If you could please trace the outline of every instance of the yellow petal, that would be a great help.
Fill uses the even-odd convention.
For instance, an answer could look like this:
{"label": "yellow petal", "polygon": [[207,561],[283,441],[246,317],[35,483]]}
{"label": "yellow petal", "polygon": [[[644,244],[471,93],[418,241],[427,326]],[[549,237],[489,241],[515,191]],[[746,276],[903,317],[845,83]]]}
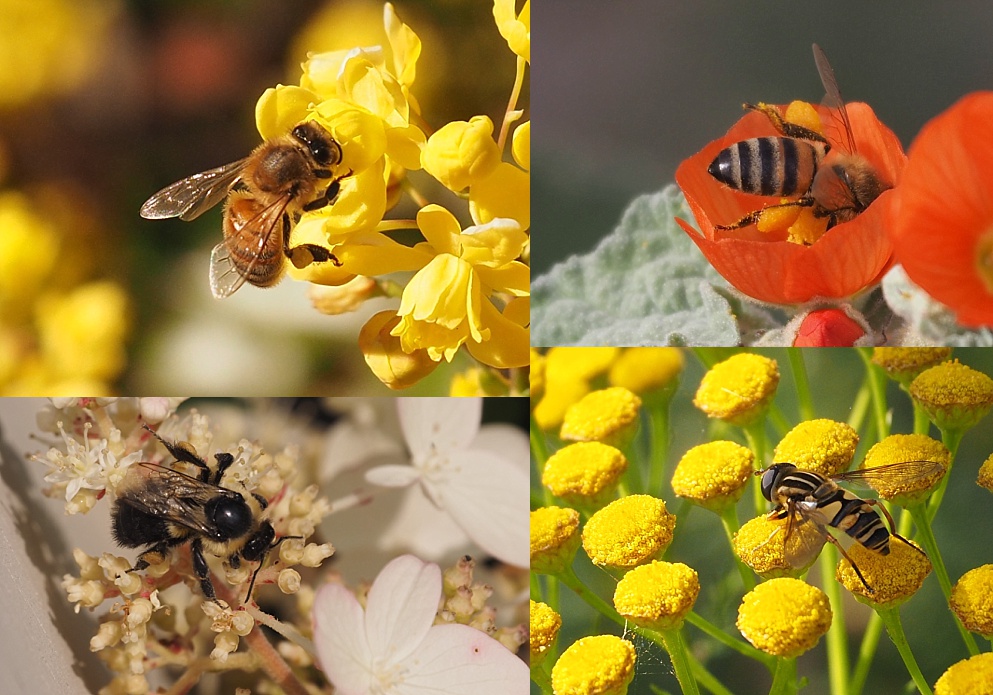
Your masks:
{"label": "yellow petal", "polygon": [[460,238],[462,250],[461,256],[473,265],[502,266],[520,257],[529,238],[517,222],[511,219],[497,218],[485,224],[469,227],[462,234]]}
{"label": "yellow petal", "polygon": [[442,254],[435,257],[410,280],[402,295],[400,308],[397,313],[402,316],[409,315],[415,320],[437,323],[448,328],[455,328],[466,320],[467,308],[467,300],[472,272],[471,266],[454,256],[447,254]]}
{"label": "yellow petal", "polygon": [[[487,300],[482,303],[482,319],[489,332],[489,339],[483,342],[467,342],[466,348],[474,358],[485,364],[502,369],[528,366],[530,357],[530,330],[497,311],[495,306]],[[518,306],[513,313],[518,314]]]}
{"label": "yellow petal", "polygon": [[386,134],[387,142],[386,149],[387,155],[406,169],[418,171],[421,167],[421,150],[425,145],[426,139],[423,132],[415,126],[410,125],[403,127],[386,127]]}
{"label": "yellow petal", "polygon": [[483,224],[500,217],[514,219],[518,221],[523,229],[530,229],[530,179],[529,174],[508,163],[501,163],[491,175],[483,179],[474,181],[470,189],[470,212],[473,219],[477,224]]}
{"label": "yellow petal", "polygon": [[359,275],[378,276],[396,272],[408,272],[420,270],[430,262],[435,255],[417,247],[411,248],[401,244],[380,233],[367,233],[350,236],[347,241],[334,246],[334,253],[342,263],[344,268]]}
{"label": "yellow petal", "polygon": [[497,292],[504,292],[519,297],[529,296],[530,288],[530,268],[522,262],[514,262],[499,268],[492,268],[481,265],[473,267],[487,288]]}
{"label": "yellow petal", "polygon": [[500,162],[500,151],[492,137],[494,123],[486,116],[475,116],[469,121],[455,121],[447,124],[431,135],[421,154],[421,163],[425,170],[451,190],[460,191],[471,184],[492,174]]}
{"label": "yellow petal", "polygon": [[259,99],[256,105],[256,119],[257,129],[264,139],[270,140],[288,133],[295,126],[306,119],[311,105],[319,101],[318,96],[309,90],[294,86],[277,85],[276,87],[267,89]]}
{"label": "yellow petal", "polygon": [[428,244],[438,253],[443,253],[458,256],[461,252],[460,238],[461,234],[461,227],[454,215],[442,206],[435,204],[430,204],[417,211],[417,224]]}
{"label": "yellow petal", "polygon": [[355,175],[346,177],[340,181],[340,189],[338,197],[333,204],[307,214],[304,219],[314,218],[322,220],[327,242],[338,243],[359,232],[371,231],[378,225],[386,211],[386,186],[383,169],[386,163],[381,158],[378,163]]}
{"label": "yellow petal", "polygon": [[432,372],[438,363],[430,358],[425,350],[416,350],[409,354],[402,349],[399,339],[390,333],[401,321],[392,311],[384,311],[376,314],[367,322],[360,332],[358,342],[367,363],[373,373],[387,386],[392,389],[401,389],[410,387]]}
{"label": "yellow petal", "polygon": [[530,171],[530,119],[520,125],[514,130],[512,144],[512,153],[515,161],[526,171]]}
{"label": "yellow petal", "polygon": [[399,20],[391,3],[386,3],[384,10],[384,24],[393,55],[394,71],[400,83],[408,87],[414,83],[416,68],[416,63],[421,52],[421,42],[418,36],[410,27]]}
{"label": "yellow petal", "polygon": [[530,63],[530,0],[526,2],[519,16],[515,12],[515,0],[495,0],[493,13],[498,29],[512,51]]}
{"label": "yellow petal", "polygon": [[341,145],[343,154],[341,168],[359,174],[380,160],[386,151],[387,143],[386,134],[382,120],[368,111],[340,99],[325,99],[314,108],[318,119]]}

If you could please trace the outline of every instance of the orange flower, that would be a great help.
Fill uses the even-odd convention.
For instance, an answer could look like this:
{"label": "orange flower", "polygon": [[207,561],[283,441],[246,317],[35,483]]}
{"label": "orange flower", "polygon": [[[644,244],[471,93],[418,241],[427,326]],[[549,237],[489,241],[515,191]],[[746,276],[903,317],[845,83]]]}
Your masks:
{"label": "orange flower", "polygon": [[[880,280],[892,262],[892,246],[883,226],[883,214],[894,192],[886,191],[863,213],[851,221],[836,225],[809,247],[786,241],[786,232],[759,232],[754,225],[731,231],[716,230],[715,225],[732,223],[749,213],[780,201],[775,198],[745,194],[719,183],[706,171],[711,162],[724,147],[745,138],[778,135],[766,115],[750,110],[735,124],[724,138],[711,142],[698,153],[683,161],[676,171],[676,181],[682,190],[702,232],[697,232],[685,220],[676,219],[719,273],[741,292],[759,300],[780,304],[803,303],[815,297],[834,298],[847,297]],[[895,134],[879,122],[871,108],[864,103],[850,103],[847,107],[858,152],[872,164],[883,181],[896,186],[906,159],[901,145]],[[818,106],[818,114],[825,125],[824,132],[835,151],[845,149],[842,139],[844,132],[837,110]],[[832,152],[825,161],[829,166],[834,156]]]}
{"label": "orange flower", "polygon": [[993,166],[993,92],[978,92],[965,97],[924,126],[911,147],[906,173],[892,209],[893,220],[890,226],[896,257],[912,280],[936,299],[952,309],[961,324],[972,327],[993,325],[993,179],[989,176]]}

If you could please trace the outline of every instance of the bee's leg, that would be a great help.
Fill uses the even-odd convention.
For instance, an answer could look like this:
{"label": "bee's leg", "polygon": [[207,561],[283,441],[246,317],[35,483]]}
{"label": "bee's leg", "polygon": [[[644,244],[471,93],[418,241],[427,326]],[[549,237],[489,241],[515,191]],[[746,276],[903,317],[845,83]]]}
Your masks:
{"label": "bee's leg", "polygon": [[220,486],[221,479],[226,471],[233,463],[235,459],[231,453],[216,453],[215,458],[218,464],[214,477],[213,484]]}
{"label": "bee's leg", "polygon": [[775,129],[784,136],[820,142],[828,144],[827,140],[822,134],[800,125],[785,120],[776,107],[759,102],[758,106],[746,103],[742,105],[744,109],[756,111],[766,116],[770,121]]}
{"label": "bee's leg", "polygon": [[850,557],[838,541],[838,540],[829,533],[823,533],[825,539],[836,547],[844,558],[850,563],[854,571],[869,593],[874,593],[874,591],[867,582],[854,561]]}
{"label": "bee's leg", "polygon": [[337,199],[340,192],[340,181],[346,176],[351,174],[351,170],[348,173],[333,179],[327,188],[323,196],[305,205],[302,209],[306,212],[316,210],[333,204]]}
{"label": "bee's leg", "polygon": [[889,523],[890,531],[890,535],[902,541],[907,545],[920,553],[926,557],[926,553],[921,549],[902,536],[897,532],[894,520],[892,516],[885,506],[879,500],[872,498],[868,498],[863,501],[869,505],[878,508],[884,515]]}
{"label": "bee's leg", "polygon": [[794,201],[770,205],[758,210],[752,212],[733,223],[726,225],[714,225],[715,229],[723,231],[728,231],[737,229],[751,225],[759,222],[764,212],[771,209],[795,207],[810,207],[814,205],[814,200],[810,197],[804,197]]}
{"label": "bee's leg", "polygon": [[[171,538],[155,544],[155,545],[144,551],[139,555],[134,565],[128,572],[140,571],[145,569],[152,564],[155,564],[161,561],[173,546],[183,543],[187,538]],[[146,558],[153,555],[159,555],[158,559],[151,561]]]}
{"label": "bee's leg", "polygon": [[298,269],[304,268],[315,262],[332,262],[337,268],[343,264],[327,249],[319,245],[304,243],[290,247],[290,233],[292,226],[288,215],[284,215],[283,251],[285,255],[293,264]]}
{"label": "bee's leg", "polygon": [[169,442],[164,439],[156,432],[147,426],[147,423],[142,426],[163,444],[163,445],[176,460],[194,465],[199,469],[199,478],[201,482],[207,482],[210,474],[210,469],[204,459],[198,455],[192,445],[188,442]]}
{"label": "bee's leg", "polygon": [[204,595],[209,599],[215,602],[219,602],[216,596],[215,591],[209,576],[209,568],[203,553],[202,542],[200,538],[193,540],[190,547],[193,567],[195,573],[200,582],[201,589]]}

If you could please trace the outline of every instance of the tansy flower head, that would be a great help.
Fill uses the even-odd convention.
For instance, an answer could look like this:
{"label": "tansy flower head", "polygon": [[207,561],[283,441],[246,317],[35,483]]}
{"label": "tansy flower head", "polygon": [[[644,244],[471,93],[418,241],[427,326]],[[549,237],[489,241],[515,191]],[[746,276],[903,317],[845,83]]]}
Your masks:
{"label": "tansy flower head", "polygon": [[912,145],[906,170],[891,211],[891,222],[888,226],[894,245],[894,254],[912,280],[929,294],[952,309],[961,325],[974,326],[993,326],[993,180],[987,175],[993,163],[993,92],[978,92],[966,96],[923,127]]}
{"label": "tansy flower head", "polygon": [[988,638],[993,637],[993,564],[987,564],[966,572],[953,587],[950,598],[950,606],[966,629],[983,635]]}
{"label": "tansy flower head", "polygon": [[686,614],[691,610],[700,591],[700,586],[697,572],[683,563],[654,562],[635,568],[626,573],[616,586],[613,599],[615,608],[624,617],[639,626],[661,630],[679,628]]}
{"label": "tansy flower head", "polygon": [[790,552],[788,558],[786,543],[787,520],[772,519],[764,514],[743,524],[733,538],[733,548],[736,555],[757,574],[766,579],[780,577],[797,577],[803,574],[816,558],[818,553],[824,542],[823,538],[812,524],[794,524],[794,528],[789,540]]}
{"label": "tansy flower head", "polygon": [[689,499],[703,506],[716,511],[739,500],[752,473],[754,458],[752,451],[736,443],[728,441],[715,441],[696,446],[687,451],[677,465],[672,478],[672,486],[676,495]]}
{"label": "tansy flower head", "polygon": [[777,656],[790,658],[798,656],[812,648],[831,625],[832,613],[827,596],[820,590],[798,579],[778,578],[761,583],[744,597],[738,613],[737,627],[743,636],[758,649]]}
{"label": "tansy flower head", "polygon": [[932,568],[931,562],[915,543],[912,548],[907,542],[891,537],[889,543],[890,553],[885,555],[868,549],[858,543],[853,543],[847,552],[858,567],[872,591],[865,586],[848,560],[841,558],[836,571],[836,577],[858,600],[871,606],[897,607],[919,590]]}
{"label": "tansy flower head", "polygon": [[545,507],[530,512],[530,564],[532,573],[558,574],[571,565],[576,551],[579,545],[579,513],[573,509],[554,507]]}
{"label": "tansy flower head", "polygon": [[623,387],[613,387],[591,392],[567,409],[559,436],[564,440],[583,441],[597,440],[623,445],[634,433],[637,427],[641,398]]}
{"label": "tansy flower head", "polygon": [[877,347],[873,349],[872,362],[883,369],[889,377],[906,386],[923,371],[928,368],[944,362],[951,356],[952,348],[946,347]]}
{"label": "tansy flower head", "polygon": [[530,600],[530,609],[529,632],[530,636],[529,645],[532,665],[539,663],[553,646],[562,623],[561,616],[545,603],[537,602]]}
{"label": "tansy flower head", "polygon": [[993,492],[993,454],[981,465],[977,479],[977,484]]}
{"label": "tansy flower head", "polygon": [[607,370],[619,352],[619,348],[609,347],[555,347],[548,350],[545,356],[545,394],[534,410],[535,418],[541,428],[546,431],[560,427],[567,409],[590,391],[589,381]]}
{"label": "tansy flower head", "polygon": [[902,505],[925,498],[935,487],[947,471],[950,461],[950,453],[941,443],[925,435],[917,434],[900,434],[889,436],[876,444],[867,452],[862,468],[867,469],[898,464],[907,464],[892,474],[873,476],[867,480],[868,484],[879,493],[880,497]]}
{"label": "tansy flower head", "polygon": [[779,380],[778,364],[773,360],[753,353],[739,353],[711,368],[703,378],[694,398],[694,405],[711,417],[720,419],[742,426],[749,424],[762,415],[775,393]]}
{"label": "tansy flower head", "polygon": [[993,653],[983,653],[958,662],[946,670],[935,684],[934,695],[987,695],[993,692]]}
{"label": "tansy flower head", "polygon": [[924,371],[911,383],[910,392],[915,401],[922,406],[939,429],[968,429],[978,423],[989,411],[993,403],[993,379],[955,360],[932,367]]}
{"label": "tansy flower head", "polygon": [[634,675],[636,653],[633,645],[625,639],[611,635],[596,635],[582,638],[569,646],[558,660],[552,670],[552,687],[555,695],[624,695]]}
{"label": "tansy flower head", "polygon": [[774,451],[774,460],[780,462],[789,462],[801,469],[811,471],[824,476],[833,476],[847,469],[853,459],[859,440],[857,432],[846,424],[826,419],[817,419],[800,423],[784,436]]}
{"label": "tansy flower head", "polygon": [[664,501],[647,495],[631,495],[615,501],[595,513],[585,525],[582,534],[583,547],[594,564],[616,567],[633,567],[659,557],[663,554],[672,540],[676,518],[668,512]]}
{"label": "tansy flower head", "polygon": [[625,456],[614,447],[598,442],[578,442],[560,449],[547,460],[541,482],[555,495],[572,504],[585,507],[598,507],[606,503],[616,490],[618,482],[629,465]]}
{"label": "tansy flower head", "polygon": [[644,347],[642,348],[630,348],[622,352],[611,366],[608,378],[611,385],[624,387],[650,401],[651,394],[671,392],[678,383],[678,377],[684,365],[683,353],[678,348],[658,347]]}

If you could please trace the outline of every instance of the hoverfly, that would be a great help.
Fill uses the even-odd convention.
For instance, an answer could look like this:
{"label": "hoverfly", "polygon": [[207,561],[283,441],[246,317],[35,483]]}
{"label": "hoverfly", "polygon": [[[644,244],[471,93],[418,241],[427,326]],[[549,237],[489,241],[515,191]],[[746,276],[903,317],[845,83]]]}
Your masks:
{"label": "hoverfly", "polygon": [[[857,566],[845,550],[854,541],[870,550],[886,556],[890,551],[890,538],[895,537],[922,553],[918,548],[896,532],[893,518],[880,501],[872,498],[863,499],[839,487],[838,482],[858,483],[869,486],[884,481],[891,484],[910,483],[932,475],[943,465],[935,461],[910,461],[851,471],[829,477],[801,469],[790,463],[777,463],[754,474],[761,476],[761,490],[764,497],[778,506],[770,514],[770,518],[787,520],[784,557],[791,566],[803,567],[822,549],[824,541],[833,543],[848,561],[867,590],[874,593]],[[812,544],[803,540],[813,535],[804,532],[813,527],[823,540],[819,543]],[[830,534],[827,529],[830,525],[849,536],[846,543]],[[889,525],[888,529],[876,509],[881,510]]]}
{"label": "hoverfly", "polygon": [[758,111],[767,117],[780,136],[754,137],[734,143],[722,150],[708,167],[708,173],[720,182],[736,190],[755,195],[785,197],[798,196],[796,200],[767,206],[727,225],[715,225],[719,230],[733,230],[757,223],[765,209],[787,207],[810,207],[816,218],[828,218],[827,228],[849,221],[864,211],[884,191],[893,187],[882,181],[872,164],[858,153],[850,119],[832,68],[820,47],[814,43],[813,50],[816,65],[826,93],[824,105],[836,110],[844,132],[836,151],[823,135],[813,130],[785,120],[775,106],[744,104],[744,109]]}

